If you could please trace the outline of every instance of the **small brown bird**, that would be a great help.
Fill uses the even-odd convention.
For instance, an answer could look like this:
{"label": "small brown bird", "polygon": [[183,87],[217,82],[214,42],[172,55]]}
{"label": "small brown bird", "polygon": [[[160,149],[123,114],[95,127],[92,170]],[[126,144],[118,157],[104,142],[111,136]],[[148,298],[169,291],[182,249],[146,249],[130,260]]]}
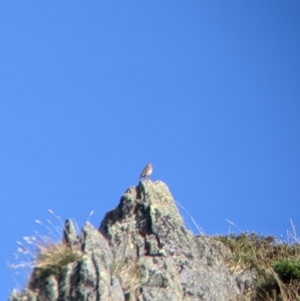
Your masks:
{"label": "small brown bird", "polygon": [[139,179],[143,178],[147,178],[152,174],[153,168],[151,163],[148,163],[144,169],[142,171],[140,175]]}

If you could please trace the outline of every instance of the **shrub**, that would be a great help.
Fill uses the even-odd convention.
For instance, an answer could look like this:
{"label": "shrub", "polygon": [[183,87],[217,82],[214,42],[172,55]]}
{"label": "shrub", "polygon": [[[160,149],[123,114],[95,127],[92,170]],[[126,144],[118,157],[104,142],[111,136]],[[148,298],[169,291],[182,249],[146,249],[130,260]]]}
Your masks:
{"label": "shrub", "polygon": [[300,262],[299,260],[295,261],[291,260],[281,259],[281,260],[274,263],[273,266],[274,269],[281,279],[286,283],[288,283],[293,280],[297,280],[300,281]]}

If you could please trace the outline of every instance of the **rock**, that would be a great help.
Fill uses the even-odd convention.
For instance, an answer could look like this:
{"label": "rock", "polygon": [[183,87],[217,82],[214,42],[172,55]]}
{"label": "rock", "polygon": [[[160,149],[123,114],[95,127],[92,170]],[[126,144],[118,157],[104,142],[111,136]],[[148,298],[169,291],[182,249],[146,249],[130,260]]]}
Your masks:
{"label": "rock", "polygon": [[[61,266],[56,274],[51,272],[41,274],[33,271],[28,287],[18,294],[15,290],[11,293],[10,301],[30,300],[35,301],[43,300],[98,301],[178,301],[223,301],[238,300],[241,290],[241,278],[238,282],[231,274],[224,263],[221,245],[204,236],[196,236],[186,229],[184,222],[166,185],[159,181],[153,183],[149,180],[145,180],[136,187],[129,188],[122,197],[118,206],[106,214],[100,226],[98,232],[91,224],[86,224],[83,228],[81,238],[77,236],[74,225],[70,220],[66,220],[63,242],[67,247],[82,255]],[[229,250],[224,247],[224,252]]]}

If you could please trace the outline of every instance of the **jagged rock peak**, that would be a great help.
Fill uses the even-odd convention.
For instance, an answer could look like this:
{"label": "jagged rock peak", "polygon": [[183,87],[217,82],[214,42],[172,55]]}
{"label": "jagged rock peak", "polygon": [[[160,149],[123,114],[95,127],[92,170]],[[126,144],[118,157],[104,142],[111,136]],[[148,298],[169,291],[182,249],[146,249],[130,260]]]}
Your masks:
{"label": "jagged rock peak", "polygon": [[222,247],[217,246],[206,237],[196,236],[187,230],[173,198],[166,184],[160,181],[155,182],[144,180],[134,187],[130,187],[121,198],[117,207],[106,214],[100,226],[98,232],[90,223],[84,226],[81,237],[77,236],[71,221],[66,221],[63,242],[69,249],[76,251],[76,256],[69,262],[65,262],[57,269],[38,274],[36,268],[32,274],[28,287],[22,293],[12,292],[10,301],[19,301],[24,300],[37,301],[42,300],[61,301],[65,300],[76,301],[80,300],[85,301],[91,300],[100,301],[162,301],[222,301],[237,300],[240,293],[237,283],[223,262],[223,256],[220,251]]}

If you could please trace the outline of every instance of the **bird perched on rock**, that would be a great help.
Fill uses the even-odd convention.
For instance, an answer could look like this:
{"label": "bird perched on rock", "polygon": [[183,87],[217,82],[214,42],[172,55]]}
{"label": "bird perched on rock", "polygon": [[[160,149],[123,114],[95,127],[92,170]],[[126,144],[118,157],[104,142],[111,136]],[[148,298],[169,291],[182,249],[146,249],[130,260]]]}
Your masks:
{"label": "bird perched on rock", "polygon": [[143,178],[147,178],[152,174],[153,168],[151,163],[148,163],[142,171],[140,175],[139,179]]}

